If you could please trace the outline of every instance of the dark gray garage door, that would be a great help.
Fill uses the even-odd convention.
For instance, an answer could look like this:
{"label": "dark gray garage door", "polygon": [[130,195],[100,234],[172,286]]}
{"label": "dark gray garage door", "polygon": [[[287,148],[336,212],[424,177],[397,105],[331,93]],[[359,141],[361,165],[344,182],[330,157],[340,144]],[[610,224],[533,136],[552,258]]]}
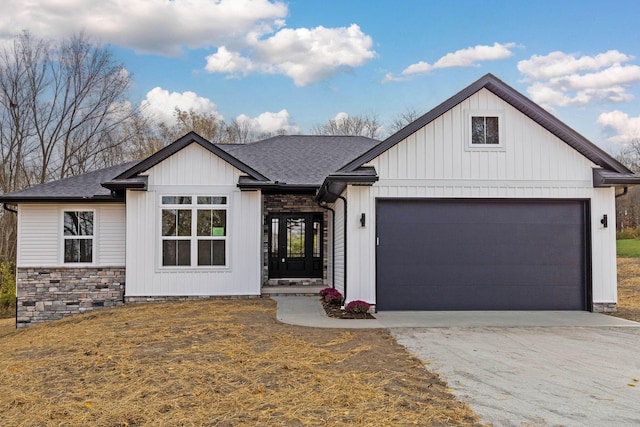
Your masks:
{"label": "dark gray garage door", "polygon": [[586,204],[581,201],[548,201],[417,200],[377,199],[377,306],[379,310],[584,310],[589,308],[586,303],[587,261]]}

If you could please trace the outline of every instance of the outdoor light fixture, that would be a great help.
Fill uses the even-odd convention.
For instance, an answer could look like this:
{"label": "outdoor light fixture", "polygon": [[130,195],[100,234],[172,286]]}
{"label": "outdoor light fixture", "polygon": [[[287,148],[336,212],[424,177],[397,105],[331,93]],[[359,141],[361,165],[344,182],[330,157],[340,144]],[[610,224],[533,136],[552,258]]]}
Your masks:
{"label": "outdoor light fixture", "polygon": [[608,226],[608,217],[605,213],[600,221],[604,228],[607,228]]}
{"label": "outdoor light fixture", "polygon": [[361,226],[364,227],[366,222],[366,220],[365,213],[361,213],[360,222]]}

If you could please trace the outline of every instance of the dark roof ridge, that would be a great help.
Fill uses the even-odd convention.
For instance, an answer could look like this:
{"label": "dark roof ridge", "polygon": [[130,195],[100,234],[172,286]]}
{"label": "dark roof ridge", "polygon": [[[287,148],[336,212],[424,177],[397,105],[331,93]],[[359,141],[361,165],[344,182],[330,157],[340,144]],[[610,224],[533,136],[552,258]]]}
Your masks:
{"label": "dark roof ridge", "polygon": [[488,73],[476,81],[403,128],[357,158],[343,166],[340,170],[350,172],[367,163],[431,122],[483,88],[487,89],[527,116],[593,162],[603,168],[622,173],[631,173],[630,170],[607,153],[534,102],[490,73]]}

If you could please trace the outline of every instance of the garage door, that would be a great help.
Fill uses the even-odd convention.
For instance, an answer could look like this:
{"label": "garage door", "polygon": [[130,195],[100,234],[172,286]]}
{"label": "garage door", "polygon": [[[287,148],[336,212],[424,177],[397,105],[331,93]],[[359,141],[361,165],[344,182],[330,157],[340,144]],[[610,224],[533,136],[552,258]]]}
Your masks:
{"label": "garage door", "polygon": [[377,309],[383,310],[586,310],[587,257],[586,204],[582,201],[550,201],[417,200],[377,199]]}

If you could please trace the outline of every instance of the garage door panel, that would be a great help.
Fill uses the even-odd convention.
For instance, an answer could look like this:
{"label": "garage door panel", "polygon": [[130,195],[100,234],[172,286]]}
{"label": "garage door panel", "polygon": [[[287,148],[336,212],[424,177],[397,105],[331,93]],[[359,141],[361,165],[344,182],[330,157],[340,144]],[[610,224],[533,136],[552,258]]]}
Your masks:
{"label": "garage door panel", "polygon": [[585,247],[586,243],[585,206],[582,201],[471,201],[379,200],[377,207],[377,230],[379,241],[377,256],[377,303],[379,309],[429,309],[492,310],[561,309],[576,310],[585,309],[586,275]]}

